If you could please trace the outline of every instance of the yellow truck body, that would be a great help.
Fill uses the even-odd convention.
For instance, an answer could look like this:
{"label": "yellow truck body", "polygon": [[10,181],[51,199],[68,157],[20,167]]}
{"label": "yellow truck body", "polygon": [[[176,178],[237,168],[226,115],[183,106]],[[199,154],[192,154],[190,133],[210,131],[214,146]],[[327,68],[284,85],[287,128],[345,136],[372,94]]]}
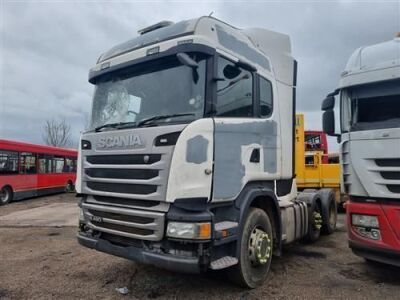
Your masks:
{"label": "yellow truck body", "polygon": [[296,164],[295,166],[297,187],[301,190],[306,189],[311,189],[332,188],[336,190],[336,197],[337,201],[340,201],[340,167],[339,163],[323,163],[323,156],[328,154],[324,154],[323,151],[306,151],[305,142],[305,137],[304,114],[296,114],[295,146]]}

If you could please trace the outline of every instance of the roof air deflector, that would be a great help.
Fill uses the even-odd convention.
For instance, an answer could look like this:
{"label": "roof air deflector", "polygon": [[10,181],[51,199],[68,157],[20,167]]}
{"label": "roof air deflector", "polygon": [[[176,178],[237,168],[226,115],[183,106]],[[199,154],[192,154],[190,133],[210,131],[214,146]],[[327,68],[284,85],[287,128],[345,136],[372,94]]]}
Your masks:
{"label": "roof air deflector", "polygon": [[139,30],[138,31],[139,34],[142,35],[152,31],[156,30],[160,28],[166,27],[174,24],[175,23],[171,21],[167,21],[165,20],[147,27]]}

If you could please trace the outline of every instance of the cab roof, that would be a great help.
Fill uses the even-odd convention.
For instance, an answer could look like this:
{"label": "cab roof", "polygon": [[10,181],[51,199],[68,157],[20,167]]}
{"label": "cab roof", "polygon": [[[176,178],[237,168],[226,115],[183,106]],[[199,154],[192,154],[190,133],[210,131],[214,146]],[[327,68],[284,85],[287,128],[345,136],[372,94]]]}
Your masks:
{"label": "cab roof", "polygon": [[340,87],[344,87],[357,85],[400,78],[400,37],[397,37],[392,40],[385,42],[359,48],[353,52],[347,63],[344,71],[341,75]]}
{"label": "cab roof", "polygon": [[279,33],[264,29],[253,28],[244,30],[236,28],[224,22],[209,16],[206,16],[195,19],[187,20],[176,23],[165,21],[152,25],[139,31],[140,35],[112,48],[100,56],[98,63],[99,64],[118,56],[150,45],[185,36],[195,35],[202,36],[211,43],[213,47],[218,48],[233,55],[238,55],[247,59],[248,61],[258,65],[270,72],[272,72],[283,81],[289,84],[293,83],[293,59],[291,55],[291,46],[289,36]]}

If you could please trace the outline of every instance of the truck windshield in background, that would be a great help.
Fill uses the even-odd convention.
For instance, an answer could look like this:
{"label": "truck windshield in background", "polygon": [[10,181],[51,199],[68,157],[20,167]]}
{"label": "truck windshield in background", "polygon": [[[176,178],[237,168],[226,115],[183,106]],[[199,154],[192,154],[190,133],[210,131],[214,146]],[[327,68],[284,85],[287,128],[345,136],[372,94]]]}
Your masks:
{"label": "truck windshield in background", "polygon": [[91,124],[91,129],[108,124],[117,123],[136,122],[159,115],[168,115],[185,114],[174,118],[167,118],[159,120],[159,122],[167,123],[171,121],[175,122],[180,121],[190,121],[203,117],[204,109],[206,64],[206,59],[197,59],[194,55],[193,57],[198,63],[198,67],[194,69],[184,65],[180,64],[176,58],[165,59],[152,66],[135,66],[132,72],[110,76],[98,82],[97,81],[93,102]]}
{"label": "truck windshield in background", "polygon": [[350,91],[351,105],[351,131],[355,131],[377,129],[396,128],[400,127],[400,80],[364,86],[354,88]]}

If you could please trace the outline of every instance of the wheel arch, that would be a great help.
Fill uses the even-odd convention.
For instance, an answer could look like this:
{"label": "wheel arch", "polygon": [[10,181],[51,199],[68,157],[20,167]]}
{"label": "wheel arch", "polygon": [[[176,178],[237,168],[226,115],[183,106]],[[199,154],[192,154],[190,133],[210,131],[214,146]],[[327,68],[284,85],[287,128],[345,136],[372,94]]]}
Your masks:
{"label": "wheel arch", "polygon": [[[278,201],[272,189],[268,188],[259,188],[257,189],[252,189],[241,198],[238,206],[240,211],[239,224],[239,234],[242,234],[244,224],[250,208],[252,207],[259,208],[265,211],[271,220],[271,224],[273,228],[274,240],[274,254],[279,256],[281,255],[282,237],[282,224],[280,210],[279,206]],[[237,251],[240,251],[239,246]]]}
{"label": "wheel arch", "polygon": [[0,187],[0,189],[7,188],[9,188],[14,195],[14,190],[11,184],[7,183],[6,183]]}

